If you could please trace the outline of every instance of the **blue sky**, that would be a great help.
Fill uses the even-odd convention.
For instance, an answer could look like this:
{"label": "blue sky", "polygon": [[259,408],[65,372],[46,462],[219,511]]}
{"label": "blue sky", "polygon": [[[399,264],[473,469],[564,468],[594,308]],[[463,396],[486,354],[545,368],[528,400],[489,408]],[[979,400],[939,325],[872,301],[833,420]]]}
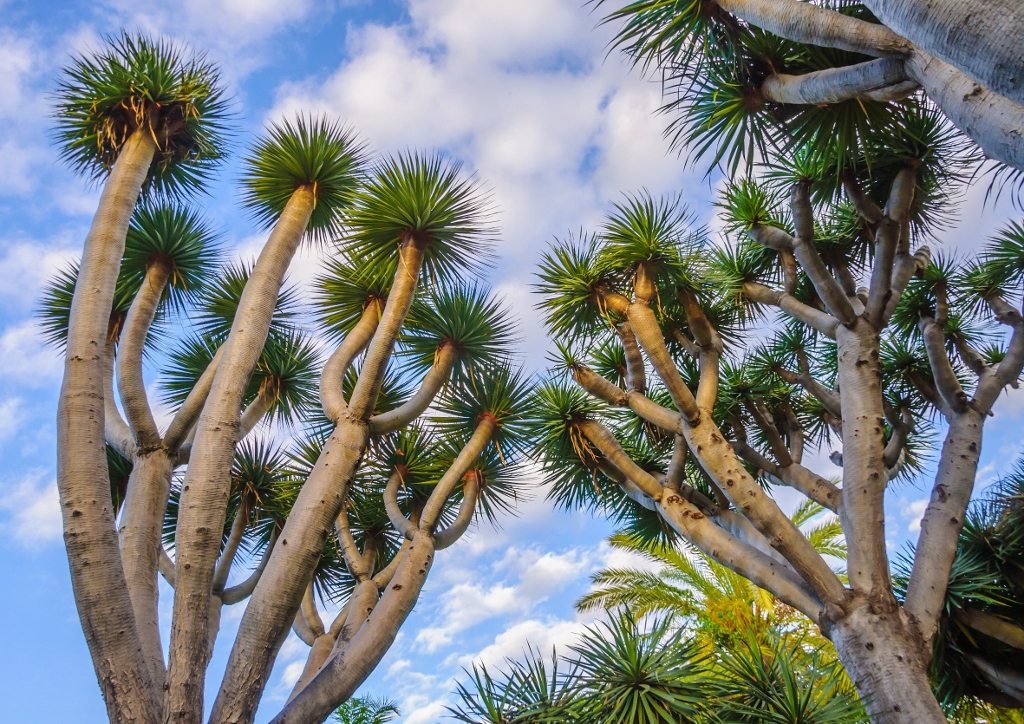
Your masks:
{"label": "blue sky", "polygon": [[[124,27],[161,33],[186,41],[221,65],[237,110],[236,150],[242,150],[265,122],[299,110],[330,113],[349,122],[379,151],[437,147],[464,161],[493,191],[503,230],[498,263],[489,280],[522,320],[524,361],[534,371],[543,367],[545,344],[528,286],[537,254],[553,236],[594,226],[622,191],[682,192],[700,219],[714,230],[711,185],[670,153],[661,133],[658,84],[630,72],[606,47],[610,32],[577,0],[336,0],[224,0],[49,2],[0,1],[0,394],[0,618],[5,622],[5,649],[0,661],[0,691],[5,720],[23,722],[103,722],[103,708],[75,613],[61,541],[54,473],[54,412],[61,360],[39,340],[31,315],[45,277],[78,254],[98,192],[65,170],[47,139],[49,94],[68,55],[99,45],[102,36]],[[498,530],[477,529],[439,557],[416,610],[364,691],[397,699],[409,724],[439,721],[461,667],[519,655],[528,642],[544,650],[571,641],[587,620],[574,614],[571,603],[587,589],[590,572],[623,559],[602,542],[612,529],[605,521],[551,511],[540,491]],[[238,208],[237,161],[231,161],[200,203],[239,257],[251,257],[265,238]],[[1003,397],[987,427],[980,480],[985,485],[1010,466],[1019,449],[1024,394]],[[970,191],[958,226],[943,234],[941,249],[969,253],[1006,219],[1010,209],[983,207],[984,188]],[[904,486],[889,493],[888,536],[895,549],[914,532],[928,494],[924,484]],[[292,636],[285,645],[259,716],[263,722],[280,706],[305,657],[305,647]],[[227,609],[210,677],[219,678],[241,611]],[[302,286],[316,272],[319,259],[306,252],[294,265],[291,281]],[[822,455],[821,472],[834,473]]]}

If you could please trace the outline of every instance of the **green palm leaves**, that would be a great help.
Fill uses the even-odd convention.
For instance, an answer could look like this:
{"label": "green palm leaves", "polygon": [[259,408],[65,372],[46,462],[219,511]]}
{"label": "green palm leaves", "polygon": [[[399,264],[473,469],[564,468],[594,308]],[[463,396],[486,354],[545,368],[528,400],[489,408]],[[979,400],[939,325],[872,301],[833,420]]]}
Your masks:
{"label": "green palm leaves", "polygon": [[463,177],[460,164],[447,161],[440,155],[427,155],[411,152],[383,159],[374,166],[366,183],[355,196],[353,206],[346,216],[342,241],[349,253],[371,267],[393,269],[397,263],[398,244],[413,238],[424,247],[424,276],[433,282],[448,282],[457,279],[459,274],[480,272],[487,264],[495,232],[490,205],[479,182]]}
{"label": "green palm leaves", "polygon": [[56,92],[56,136],[63,157],[76,171],[97,179],[105,175],[114,164],[124,143],[138,130],[150,135],[158,148],[146,182],[157,191],[176,195],[194,190],[222,159],[228,110],[217,70],[201,56],[191,54],[170,42],[124,33],[108,40],[105,49],[92,55],[73,58]]}
{"label": "green palm leaves", "polygon": [[299,115],[295,120],[287,120],[271,125],[264,137],[257,141],[246,160],[243,181],[243,202],[263,226],[270,226],[277,220],[298,188],[308,188],[314,196],[315,204],[306,231],[312,238],[323,241],[336,236],[339,229],[339,213],[350,205],[362,174],[366,151],[364,143],[358,140],[351,130],[324,117],[313,118]]}

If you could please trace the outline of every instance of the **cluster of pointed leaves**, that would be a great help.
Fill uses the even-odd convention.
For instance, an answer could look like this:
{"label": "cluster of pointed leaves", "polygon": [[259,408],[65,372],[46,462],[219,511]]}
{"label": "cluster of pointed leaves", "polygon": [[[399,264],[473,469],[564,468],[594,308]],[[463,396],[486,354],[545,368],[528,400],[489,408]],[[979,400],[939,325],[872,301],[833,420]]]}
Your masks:
{"label": "cluster of pointed leaves", "polygon": [[102,51],[72,58],[57,89],[54,133],[64,159],[77,171],[98,181],[110,171],[126,141],[137,131],[150,135],[158,147],[145,185],[162,194],[179,195],[194,192],[223,159],[229,110],[217,69],[202,57],[166,40],[157,40],[144,35],[124,33],[107,39]]}
{"label": "cluster of pointed leaves", "polygon": [[608,621],[591,626],[565,654],[547,659],[531,651],[524,661],[507,660],[495,675],[484,666],[474,666],[468,680],[457,684],[458,705],[449,709],[457,720],[471,724],[593,724],[658,724],[738,722],[806,722],[816,724],[843,724],[867,721],[850,684],[834,676],[839,670],[833,660],[818,659],[814,646],[773,636],[764,644],[749,636],[737,646],[708,654],[681,628],[662,617],[641,623],[625,610],[612,612]]}
{"label": "cluster of pointed leaves", "polygon": [[[1007,694],[1006,681],[1019,681],[1024,674],[1020,644],[1024,639],[1024,484],[1024,461],[1022,457],[1008,475],[992,485],[970,506],[961,534],[934,646],[930,672],[937,697],[951,716],[966,721],[1003,721],[993,707],[1024,708],[1024,691],[1015,703]],[[972,628],[968,616],[973,610],[996,617],[1017,630],[1017,642]],[[913,551],[897,561],[896,587],[898,595],[905,595]]]}

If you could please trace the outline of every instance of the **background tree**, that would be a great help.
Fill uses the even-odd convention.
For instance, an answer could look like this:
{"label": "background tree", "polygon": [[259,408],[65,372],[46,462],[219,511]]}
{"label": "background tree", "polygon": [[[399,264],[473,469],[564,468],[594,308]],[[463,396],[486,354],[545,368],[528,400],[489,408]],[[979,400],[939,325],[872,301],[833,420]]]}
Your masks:
{"label": "background tree", "polygon": [[[541,265],[539,287],[551,334],[569,342],[554,377],[540,389],[534,423],[553,495],[560,503],[657,518],[715,559],[816,621],[832,642],[876,721],[945,721],[927,678],[929,654],[974,480],[984,421],[1003,388],[1017,381],[1024,359],[1017,249],[1006,236],[971,266],[932,260],[921,240],[948,214],[970,158],[957,133],[924,104],[908,99],[887,132],[866,139],[856,158],[814,145],[812,136],[758,168],[759,175],[729,183],[719,203],[733,242],[722,249],[688,228],[686,213],[675,199],[655,199],[644,193],[623,200],[596,235],[555,244]],[[884,495],[889,482],[916,469],[927,441],[927,420],[940,416],[948,426],[903,605],[894,596],[885,544]],[[838,514],[849,550],[848,585],[842,582],[772,498],[772,486],[790,487]],[[804,454],[834,441],[843,447],[833,458],[843,466],[842,488],[813,471]],[[757,325],[768,306],[784,315],[774,337],[758,343],[742,332]],[[620,347],[626,375],[613,379],[599,373],[609,345]],[[1001,346],[982,347],[977,334],[999,341],[1001,327],[1009,330]]]}
{"label": "background tree", "polygon": [[863,3],[846,0],[637,0],[628,4],[616,3],[606,20],[621,24],[615,41],[638,65],[662,71],[669,101],[665,109],[682,114],[669,130],[676,140],[699,156],[717,148],[715,161],[727,156],[733,169],[744,156],[748,162],[764,156],[767,146],[812,134],[823,143],[835,135],[867,137],[887,115],[887,107],[921,90],[954,125],[1002,168],[1017,176],[1024,167],[1024,142],[1019,131],[1024,122],[1024,87],[1017,71],[1024,63],[1024,51],[1007,39],[1024,26],[1024,9],[1012,0],[939,0],[867,0]]}
{"label": "background tree", "polygon": [[818,661],[811,647],[794,640],[784,643],[774,636],[763,645],[752,638],[742,639],[732,648],[714,653],[702,653],[696,640],[687,641],[689,628],[673,626],[666,617],[641,625],[628,613],[620,610],[612,614],[609,622],[590,627],[563,657],[552,655],[551,664],[534,652],[523,662],[507,660],[495,677],[484,666],[473,668],[468,682],[458,684],[459,705],[449,708],[455,719],[470,724],[542,724],[586,722],[640,724],[739,722],[805,722],[817,724],[852,724],[864,721],[863,713],[851,686],[836,662]]}
{"label": "background tree", "polygon": [[[224,110],[214,71],[200,60],[186,61],[170,44],[124,35],[95,57],[77,59],[68,71],[59,100],[58,130],[68,158],[83,168],[111,169],[83,261],[54,277],[40,306],[45,333],[68,354],[60,417],[59,476],[73,582],[111,721],[202,721],[206,673],[225,605],[248,602],[210,721],[252,721],[280,646],[291,627],[311,646],[309,660],[287,706],[275,721],[322,721],[350,697],[383,657],[419,596],[435,552],[454,544],[478,518],[492,519],[514,507],[522,445],[522,409],[529,387],[509,357],[516,338],[509,311],[476,282],[496,232],[480,184],[440,156],[411,153],[371,161],[352,131],[329,119],[302,116],[273,125],[253,145],[245,162],[243,201],[270,235],[255,262],[222,264],[220,246],[199,212],[173,197],[197,184],[215,160]],[[311,311],[284,282],[295,251],[307,240],[319,244],[327,259]],[[158,574],[174,589],[170,647],[165,664],[158,618]],[[157,368],[157,388],[169,418],[165,425],[143,375],[146,360]],[[324,625],[325,604],[342,607],[332,623]],[[328,335],[327,360],[313,334]]]}

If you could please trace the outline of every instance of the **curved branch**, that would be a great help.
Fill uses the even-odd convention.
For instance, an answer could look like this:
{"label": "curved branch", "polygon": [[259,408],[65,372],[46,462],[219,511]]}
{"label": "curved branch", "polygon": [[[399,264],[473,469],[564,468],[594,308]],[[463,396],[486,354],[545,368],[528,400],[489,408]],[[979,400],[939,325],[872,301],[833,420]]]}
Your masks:
{"label": "curved branch", "polygon": [[221,596],[222,602],[226,605],[232,605],[240,602],[251,595],[260,579],[266,567],[279,536],[279,529],[275,526],[259,564],[245,580],[236,585],[225,589]]}
{"label": "curved branch", "polygon": [[760,91],[765,100],[788,104],[823,105],[858,99],[881,101],[902,99],[918,87],[916,83],[908,78],[902,57],[886,57],[853,65],[826,69],[801,75],[776,74],[768,76],[760,85]]}
{"label": "curved branch", "polygon": [[437,351],[433,365],[426,374],[418,390],[404,403],[395,409],[369,418],[370,435],[380,435],[397,430],[411,423],[426,410],[449,379],[460,355],[458,350],[453,344],[445,342]]}
{"label": "curved branch", "polygon": [[761,284],[750,282],[744,282],[742,289],[744,295],[753,302],[777,307],[793,318],[820,332],[830,338],[835,340],[835,331],[840,322],[836,317],[804,304],[788,293],[775,290]]}
{"label": "curved branch", "polygon": [[212,582],[212,591],[215,596],[221,594],[227,581],[231,568],[245,532],[248,521],[248,514],[240,503],[233,520],[227,541],[216,566]]}
{"label": "curved branch", "polygon": [[431,492],[420,516],[419,529],[432,531],[449,497],[459,483],[490,441],[497,428],[497,424],[493,417],[486,415],[479,420],[473,434]]}
{"label": "curved branch", "polygon": [[377,302],[373,302],[365,308],[360,319],[327,361],[322,372],[319,389],[321,404],[327,417],[336,423],[346,411],[348,406],[343,394],[343,381],[346,373],[353,361],[368,345],[379,323],[381,312]]}
{"label": "curved branch", "polygon": [[909,42],[883,25],[871,23],[799,0],[715,0],[721,8],[741,19],[771,33],[796,42],[846,50],[871,56],[905,55],[911,46]]}
{"label": "curved branch", "polygon": [[472,520],[480,490],[479,475],[472,473],[465,478],[463,489],[463,498],[456,519],[446,528],[434,534],[435,550],[442,550],[452,545],[466,532]]}
{"label": "curved branch", "polygon": [[390,477],[385,489],[383,496],[386,512],[392,525],[408,540],[412,539],[418,527],[403,514],[397,502],[398,487],[402,480],[401,474],[396,470]]}
{"label": "curved branch", "polygon": [[105,439],[118,453],[132,461],[137,453],[137,445],[129,427],[123,418],[117,406],[113,384],[116,343],[114,336],[108,336],[105,347],[103,379],[104,383],[104,425]]}
{"label": "curved branch", "polygon": [[646,352],[649,360],[666,386],[676,406],[692,425],[699,419],[700,413],[695,397],[683,380],[667,348],[662,331],[653,312],[648,305],[641,303],[629,304],[627,317],[631,323],[639,343]]}
{"label": "curved branch", "polygon": [[422,245],[411,234],[407,234],[399,249],[399,261],[392,286],[379,323],[367,348],[366,354],[349,405],[348,415],[360,420],[368,420],[372,414],[394,346],[414,298],[424,257]]}
{"label": "curved branch", "polygon": [[238,441],[242,440],[249,434],[271,409],[279,396],[279,384],[275,378],[268,378],[261,386],[256,398],[241,414],[238,432]]}
{"label": "curved branch", "polygon": [[942,330],[933,318],[927,317],[921,319],[919,324],[936,387],[945,404],[953,411],[959,413],[967,410],[968,398],[958,380],[946,353],[945,346],[945,337]]}
{"label": "curved branch", "polygon": [[623,346],[626,362],[628,379],[627,384],[627,389],[636,391],[645,394],[647,385],[643,358],[634,333],[630,324],[627,320],[616,327],[616,331]]}
{"label": "curved branch", "polygon": [[116,368],[118,389],[128,422],[141,448],[152,448],[160,444],[160,437],[146,392],[142,369],[142,362],[145,343],[163,293],[170,276],[170,270],[165,263],[153,263],[147,270],[142,283],[129,309],[120,342]]}

